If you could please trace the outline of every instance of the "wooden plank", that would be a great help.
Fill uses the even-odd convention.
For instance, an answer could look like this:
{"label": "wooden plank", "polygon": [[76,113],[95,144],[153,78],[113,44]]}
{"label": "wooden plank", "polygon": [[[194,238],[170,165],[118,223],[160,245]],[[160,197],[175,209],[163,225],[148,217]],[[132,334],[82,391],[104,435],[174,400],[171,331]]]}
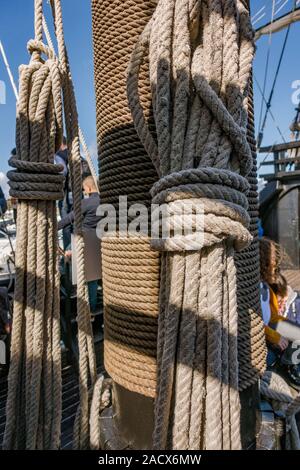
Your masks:
{"label": "wooden plank", "polygon": [[257,29],[255,33],[255,40],[257,41],[261,36],[272,33],[278,32],[285,28],[289,25],[298,21],[300,21],[300,6],[293,11],[287,14],[283,15],[272,22],[270,22],[263,26]]}
{"label": "wooden plank", "polygon": [[279,165],[291,163],[295,163],[300,162],[300,157],[287,157],[287,158],[275,160],[267,161],[260,163],[261,166],[276,165],[278,166]]}
{"label": "wooden plank", "polygon": [[299,180],[300,176],[300,170],[297,170],[293,171],[282,171],[275,173],[261,175],[263,176],[261,177],[267,181],[276,180]]}
{"label": "wooden plank", "polygon": [[300,148],[300,141],[291,141],[293,142],[289,142],[278,144],[265,147],[261,147],[259,150],[259,153],[268,153],[272,152],[273,153],[288,150],[298,148]]}

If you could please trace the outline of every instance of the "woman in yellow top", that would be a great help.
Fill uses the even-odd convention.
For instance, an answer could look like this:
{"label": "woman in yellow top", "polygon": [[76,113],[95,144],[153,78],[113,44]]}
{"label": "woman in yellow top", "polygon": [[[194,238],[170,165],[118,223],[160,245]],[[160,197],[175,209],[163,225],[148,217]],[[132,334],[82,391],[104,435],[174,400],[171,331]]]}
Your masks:
{"label": "woman in yellow top", "polygon": [[267,361],[269,365],[273,365],[277,360],[274,352],[274,348],[282,352],[279,359],[279,362],[287,375],[288,383],[298,389],[300,389],[300,356],[299,352],[300,338],[300,326],[289,321],[282,315],[285,305],[287,296],[288,288],[286,280],[280,273],[281,253],[280,246],[271,240],[264,237],[260,239],[261,290],[261,304],[267,344],[269,353]]}
{"label": "woman in yellow top", "polygon": [[[264,237],[259,240],[260,248],[260,260],[261,282],[261,304],[266,337],[267,342],[271,344],[279,347],[282,351],[288,347],[288,340],[277,331],[277,327],[278,323],[285,320],[285,318],[279,314],[278,298],[274,291],[274,287],[279,285],[281,275],[280,274],[281,253],[280,246],[273,241],[265,237]],[[283,294],[282,288],[280,294]]]}

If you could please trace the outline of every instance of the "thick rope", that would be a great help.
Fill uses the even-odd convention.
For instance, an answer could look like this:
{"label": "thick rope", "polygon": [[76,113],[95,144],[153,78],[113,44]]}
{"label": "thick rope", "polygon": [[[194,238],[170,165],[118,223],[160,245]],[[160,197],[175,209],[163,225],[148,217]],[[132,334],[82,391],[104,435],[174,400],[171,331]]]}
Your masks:
{"label": "thick rope", "polygon": [[90,424],[90,446],[91,450],[96,450],[100,449],[101,426],[100,417],[101,412],[107,407],[111,406],[112,400],[112,383],[111,379],[105,379],[103,375],[98,377],[98,378],[95,384],[91,403]]}
{"label": "thick rope", "polygon": [[61,168],[53,163],[54,154],[59,147],[63,133],[63,110],[66,124],[75,216],[75,236],[77,256],[77,307],[78,323],[80,394],[81,405],[79,418],[78,447],[87,448],[89,444],[89,425],[88,410],[89,406],[88,387],[96,382],[96,369],[84,268],[84,245],[81,223],[81,171],[77,113],[74,93],[64,41],[60,0],[51,1],[58,47],[58,59],[53,50],[43,44],[43,0],[35,0],[35,39],[28,42],[28,49],[32,56],[29,66],[20,66],[20,96],[17,113],[17,158],[11,159],[10,164],[18,170],[8,173],[12,195],[19,199],[18,213],[16,281],[11,361],[7,407],[7,420],[3,448],[56,449],[60,446],[61,406],[61,374],[59,280],[56,251],[57,241],[56,207],[53,201],[62,198],[63,181],[60,174]]}
{"label": "thick rope", "polygon": [[[92,7],[96,98],[100,188],[101,202],[113,204],[118,214],[119,195],[128,197],[128,207],[135,202],[150,206],[151,199],[149,191],[156,179],[156,172],[136,133],[128,105],[126,93],[126,71],[135,41],[149,19],[156,5],[156,1],[146,0],[92,0]],[[159,254],[150,250],[150,238],[146,237],[107,238],[102,241],[102,262],[104,305],[104,357],[106,369],[115,382],[130,390],[154,398],[156,389],[156,350],[159,280]],[[144,65],[139,85],[152,130],[150,88],[146,64]]]}
{"label": "thick rope", "polygon": [[60,0],[53,0],[51,3],[55,25],[55,32],[58,44],[58,53],[63,76],[63,94],[65,110],[65,121],[66,125],[68,146],[70,154],[69,159],[73,197],[73,203],[75,219],[74,227],[75,237],[75,244],[77,264],[77,313],[78,335],[79,359],[79,377],[80,405],[79,414],[74,431],[74,448],[87,449],[89,446],[89,416],[90,410],[89,387],[92,391],[97,378],[96,364],[88,298],[87,288],[85,280],[84,255],[84,241],[82,229],[82,217],[81,208],[82,186],[79,130],[78,123],[78,116],[74,91],[64,39],[61,5]]}
{"label": "thick rope", "polygon": [[104,347],[106,368],[114,380],[130,390],[149,396],[154,397],[156,388],[156,353],[158,298],[159,288],[158,277],[159,273],[158,266],[158,253],[151,251],[147,237],[133,238],[106,238],[102,239],[102,259],[105,319],[105,343]]}
{"label": "thick rope", "polygon": [[[98,183],[98,179],[97,175],[88,146],[87,146],[85,138],[83,132],[79,126],[79,136],[81,145],[85,156],[92,176],[96,187],[99,193]],[[49,47],[54,51],[54,48],[50,33],[48,27],[47,22],[45,17],[43,15],[43,28],[47,42]]]}
{"label": "thick rope", "polygon": [[[246,178],[252,168],[252,154],[246,137],[247,111],[245,104],[247,100],[253,51],[253,34],[248,13],[241,1],[227,0],[199,1],[177,0],[160,0],[154,14],[136,44],[128,70],[128,99],[136,129],[161,179],[151,190],[153,202],[167,203],[174,220],[180,205],[204,211],[204,238],[200,240],[199,233],[152,242],[153,248],[164,251],[160,303],[158,347],[158,380],[155,415],[154,448],[197,449],[240,449],[240,434],[237,333],[238,327],[234,249],[240,250],[250,242],[247,193],[249,188]],[[141,65],[149,50],[149,68],[157,142],[148,126],[138,88]]]}
{"label": "thick rope", "polygon": [[247,179],[250,185],[250,189],[248,196],[250,223],[249,230],[253,238],[252,242],[249,247],[235,254],[235,258],[237,270],[237,290],[238,312],[239,316],[238,323],[239,382],[239,387],[242,391],[249,386],[256,383],[258,377],[264,373],[266,366],[266,344],[261,312],[259,289],[260,277],[260,265],[258,239],[258,203],[256,155],[256,144],[254,136],[255,131],[254,126],[253,91],[251,79],[247,104],[248,115],[247,134],[253,157],[253,167]]}
{"label": "thick rope", "polygon": [[[8,395],[6,413],[6,426],[3,447],[7,449],[58,449],[60,442],[61,408],[61,364],[60,341],[59,284],[56,250],[57,242],[56,207],[55,200],[61,198],[63,193],[63,178],[59,173],[62,169],[53,163],[54,154],[61,141],[63,125],[62,120],[61,77],[58,62],[49,49],[42,44],[42,31],[41,27],[42,1],[35,0],[35,39],[29,42],[28,49],[32,56],[29,66],[20,66],[20,91],[17,112],[17,133],[16,138],[17,156],[9,161],[16,170],[8,173],[11,195],[18,198],[17,246],[16,255],[16,279],[10,367],[8,382]],[[46,55],[46,61],[42,60],[42,54]]]}

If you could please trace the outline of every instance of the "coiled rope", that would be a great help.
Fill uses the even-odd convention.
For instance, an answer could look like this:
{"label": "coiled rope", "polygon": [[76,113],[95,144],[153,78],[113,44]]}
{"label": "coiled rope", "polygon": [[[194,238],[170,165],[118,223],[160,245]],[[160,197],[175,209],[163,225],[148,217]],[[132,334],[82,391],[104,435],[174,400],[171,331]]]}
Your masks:
{"label": "coiled rope", "polygon": [[53,164],[54,155],[61,142],[63,127],[63,111],[66,125],[75,216],[75,238],[77,257],[77,310],[78,322],[80,409],[78,422],[77,447],[87,448],[89,444],[89,406],[88,387],[96,382],[96,369],[84,268],[84,243],[81,225],[81,169],[77,110],[64,39],[60,0],[51,0],[52,10],[58,47],[58,59],[54,55],[53,50],[43,44],[43,0],[35,0],[35,40],[29,41],[28,49],[32,56],[29,66],[20,66],[20,95],[17,113],[17,157],[10,162],[18,171],[9,173],[11,195],[19,199],[18,208],[16,278],[11,363],[9,377],[4,449],[57,449],[60,444],[61,404],[61,372],[59,286],[56,251],[57,241],[56,206],[53,200],[62,198],[62,177],[58,174],[62,168]]}
{"label": "coiled rope", "polygon": [[[81,146],[87,162],[96,187],[99,193],[98,183],[98,179],[96,171],[94,167],[93,161],[88,147],[82,130],[81,129],[79,125],[78,127],[79,131],[79,135]],[[48,46],[54,51],[54,47],[45,17],[43,15],[43,28]]]}
{"label": "coiled rope", "polygon": [[[154,448],[197,449],[240,449],[240,434],[237,333],[238,329],[234,251],[245,247],[250,241],[247,193],[250,187],[245,177],[250,173],[252,165],[252,153],[246,137],[247,121],[247,101],[253,52],[253,34],[247,9],[242,1],[228,0],[199,1],[177,0],[160,0],[156,10],[137,42],[130,62],[128,74],[128,99],[136,129],[160,177],[151,192],[154,203],[175,204],[174,214],[178,209],[178,205],[192,202],[192,210],[204,209],[204,240],[199,241],[198,234],[152,243],[153,248],[163,251],[158,340],[158,378],[155,415]],[[140,69],[148,50],[152,100],[157,136],[157,141],[148,126],[138,88]]]}
{"label": "coiled rope", "polygon": [[[149,207],[151,202],[150,189],[156,180],[156,172],[134,128],[126,94],[126,70],[136,40],[153,13],[157,2],[149,0],[92,0],[94,60],[100,185],[101,202],[112,204],[118,214],[119,208],[119,196],[127,196],[128,209],[133,203],[142,203]],[[159,277],[159,253],[150,250],[150,239],[146,236],[122,238],[116,237],[102,240],[102,263],[104,302],[104,357],[106,369],[115,382],[134,392],[154,398],[156,390],[156,362]],[[146,64],[143,65],[139,83],[143,103],[152,129],[150,87]]]}
{"label": "coiled rope", "polygon": [[[239,371],[239,388],[241,391],[256,383],[259,376],[264,373],[266,366],[266,345],[264,329],[261,312],[259,289],[260,277],[260,265],[258,239],[258,209],[257,172],[257,164],[254,119],[252,78],[251,80],[247,104],[248,117],[247,130],[247,136],[252,152],[253,166],[251,171],[247,178],[250,186],[250,190],[247,196],[248,197],[250,222],[249,230],[253,238],[252,242],[249,247],[235,254],[235,259],[237,271],[237,291],[238,313],[238,349]],[[243,2],[247,6],[248,0]]]}

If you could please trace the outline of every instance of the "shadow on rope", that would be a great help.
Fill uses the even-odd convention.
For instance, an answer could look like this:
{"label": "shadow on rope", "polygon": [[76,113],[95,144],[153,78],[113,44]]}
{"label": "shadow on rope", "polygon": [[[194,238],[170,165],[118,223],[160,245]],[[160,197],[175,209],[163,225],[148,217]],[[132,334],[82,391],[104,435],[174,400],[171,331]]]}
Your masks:
{"label": "shadow on rope", "polygon": [[[157,371],[156,366],[156,350],[157,318],[134,310],[128,310],[121,325],[115,326],[108,325],[105,319],[105,352],[108,365],[107,370],[118,385],[123,385],[126,390],[131,390],[133,384],[139,383],[143,387],[148,386],[151,394],[155,393]],[[58,381],[61,373],[61,365],[47,357],[47,351],[51,354],[51,348],[46,350],[46,343],[49,347],[50,331],[44,328],[41,338],[44,347],[43,351],[31,352],[24,333],[22,337],[22,342],[14,353],[12,360],[17,363],[23,372],[20,377],[16,394],[18,405],[18,410],[15,416],[15,425],[18,429],[22,429],[26,406],[33,407],[37,410],[41,403],[46,404],[47,412],[39,426],[50,429],[54,410],[57,418],[59,414],[59,395],[53,396],[53,381]],[[248,446],[253,436],[247,438],[248,433],[252,426],[248,408],[256,408],[257,393],[250,389],[246,390],[246,398],[241,400],[242,409],[245,404],[245,415],[241,422],[245,443],[244,448]],[[30,368],[41,370],[40,395],[37,391],[26,400],[26,374],[29,374]],[[150,328],[145,327],[141,334],[135,327],[130,328],[131,323],[129,319],[134,320],[137,316],[144,319],[144,325],[148,324]],[[200,321],[191,310],[182,313],[188,316],[191,322],[197,322],[197,328],[207,327],[207,321]],[[62,419],[63,423],[62,428],[63,434],[71,428],[66,429],[66,422],[68,410],[66,408],[63,412]],[[136,411],[130,407],[130,394],[128,400],[128,406],[124,408],[126,419],[131,411],[134,415]],[[26,271],[25,278],[28,282],[37,282],[36,276]],[[21,442],[19,441],[19,448],[25,448],[26,429],[23,429]],[[28,298],[27,307],[32,309],[36,308],[34,298]],[[149,416],[153,411],[153,399],[149,397],[147,401],[149,406],[148,410]],[[227,384],[227,379],[216,374],[221,383]],[[24,299],[16,296],[15,301],[25,304]],[[116,358],[115,351],[116,347],[119,352],[118,362],[114,363]],[[110,305],[105,307],[118,310],[118,305]],[[220,329],[218,325],[211,321],[211,327]],[[39,441],[37,446],[42,449],[45,443]],[[136,408],[140,411],[145,402]],[[137,400],[142,393],[137,393]],[[55,407],[51,406],[55,399]],[[118,418],[123,422],[122,416]],[[147,337],[147,331],[151,333]],[[38,358],[33,355],[39,354]],[[175,371],[177,362],[176,358]]]}
{"label": "shadow on rope", "polygon": [[[105,344],[104,348],[106,369],[114,381],[124,389],[133,391],[136,398],[141,394],[145,397],[144,404],[150,417],[150,422],[154,420],[149,410],[150,404],[153,400],[156,388],[157,373],[156,362],[156,340],[149,335],[147,338],[147,323],[151,322],[153,328],[157,329],[157,319],[140,312],[127,310],[122,324],[114,325],[105,318]],[[259,399],[257,385],[249,387],[240,394],[242,412],[241,425],[242,444],[244,449],[251,447],[253,443],[258,406]],[[225,335],[229,333],[213,320],[203,320],[198,318],[194,312],[185,310],[182,315],[187,316],[189,321],[196,324],[197,331],[209,328],[218,329],[221,335]],[[129,409],[135,416],[138,421],[138,416],[135,411],[135,406],[128,401],[127,407],[123,410],[118,406],[118,421],[125,424]],[[228,385],[229,376],[222,374],[222,369],[212,371],[210,367],[209,373],[222,384]],[[145,319],[144,330],[140,332],[129,326],[137,315]],[[198,371],[206,378],[207,372],[207,364],[206,355],[204,354],[203,363],[193,366],[192,369]],[[118,305],[108,305],[104,307],[109,311],[118,309]],[[259,372],[253,365],[249,364],[250,371],[257,376]],[[176,357],[175,361],[174,376],[176,376],[176,366],[182,362]],[[124,394],[117,390],[117,394],[122,398]],[[229,336],[229,342],[237,340]],[[191,369],[191,363],[185,364]]]}
{"label": "shadow on rope", "polygon": [[[30,439],[32,449],[49,449],[49,442],[54,439],[61,444],[61,448],[71,448],[73,439],[73,428],[75,417],[79,403],[79,388],[84,388],[88,391],[90,384],[85,385],[80,378],[79,373],[78,352],[71,354],[72,345],[66,333],[66,324],[69,320],[65,315],[62,296],[60,298],[60,304],[57,318],[50,317],[48,313],[36,310],[36,294],[28,291],[28,296],[24,298],[23,292],[15,290],[15,309],[18,303],[23,306],[22,314],[18,316],[17,328],[19,332],[13,331],[20,341],[14,340],[11,351],[9,365],[11,375],[9,379],[11,383],[8,387],[10,392],[7,401],[7,394],[2,392],[2,388],[6,387],[6,382],[3,377],[1,385],[0,414],[0,448],[4,435],[4,426],[7,420],[6,430],[9,448],[26,449]],[[16,269],[16,275],[24,286],[41,286],[45,280],[26,270]],[[102,345],[96,348],[98,372],[103,372],[103,354]],[[77,344],[78,321],[75,321],[72,330],[72,343]],[[46,289],[45,304],[52,301],[47,294],[53,291],[54,287],[51,282]],[[60,328],[60,334],[58,342],[54,340],[53,332]],[[87,306],[84,299],[80,299],[79,304]],[[36,207],[34,202],[29,202],[29,206]],[[75,320],[77,308],[72,314]],[[30,430],[26,425],[30,420]],[[5,419],[8,411],[9,420]],[[88,330],[83,330],[88,335]]]}

